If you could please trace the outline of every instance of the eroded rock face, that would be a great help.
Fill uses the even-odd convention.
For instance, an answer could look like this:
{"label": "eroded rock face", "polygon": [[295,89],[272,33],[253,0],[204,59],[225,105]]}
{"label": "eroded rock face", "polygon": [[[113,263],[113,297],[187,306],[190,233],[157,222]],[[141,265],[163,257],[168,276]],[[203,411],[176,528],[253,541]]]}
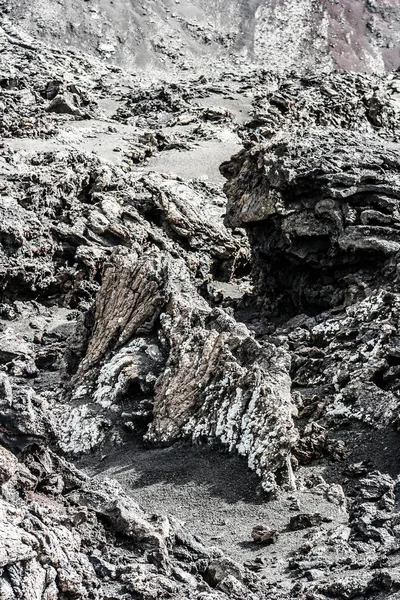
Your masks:
{"label": "eroded rock face", "polygon": [[[344,73],[286,74],[284,67],[347,65],[381,71],[397,62],[399,48],[386,46],[396,39],[397,7],[392,3],[290,1],[230,3],[201,2],[201,17],[184,12],[200,3],[175,3],[176,17],[164,2],[128,6],[135,25],[125,16],[114,30],[108,27],[124,3],[39,3],[47,36],[58,32],[71,46],[84,40],[98,56],[48,47],[20,30],[34,31],[38,2],[20,3],[14,13],[12,0],[0,1],[0,37],[2,48],[0,118],[0,286],[0,596],[12,600],[92,599],[311,600],[396,597],[400,588],[397,557],[400,537],[398,520],[399,308],[397,261],[399,246],[399,76]],[[207,547],[174,517],[157,514],[171,508],[166,498],[173,486],[190,521],[193,532],[205,520],[208,539],[246,557],[249,572],[213,547]],[[117,461],[113,474],[125,488],[102,476],[88,478],[59,455],[82,459],[104,474]],[[126,72],[111,64],[129,47],[124,58],[153,65],[146,73]],[[241,138],[245,150],[226,164],[228,209],[216,164],[238,148]],[[230,479],[243,477],[246,462],[256,473],[253,495]],[[150,516],[135,503],[144,487],[159,505]],[[139,453],[151,465],[145,477],[132,476]],[[180,67],[166,82],[153,79],[165,65]],[[140,24],[146,22],[147,32],[164,27],[163,38],[147,34],[142,45]],[[209,462],[207,477],[193,465],[203,452]],[[214,28],[206,21],[224,8],[224,20]],[[232,476],[224,473],[227,464],[244,467]],[[253,67],[266,60],[274,73]],[[241,454],[244,463],[222,454]],[[185,458],[176,462],[176,448]],[[117,35],[128,30],[129,40]]]}
{"label": "eroded rock face", "polygon": [[126,344],[134,335],[138,336],[148,334],[153,330],[156,321],[168,297],[168,263],[163,254],[156,251],[150,252],[141,256],[135,253],[130,253],[122,248],[116,251],[104,268],[102,278],[102,288],[97,297],[95,311],[95,324],[90,340],[86,358],[83,362],[78,373],[78,378],[91,366],[96,365],[106,354],[110,349],[117,350]]}
{"label": "eroded rock face", "polygon": [[396,256],[400,248],[398,209],[400,189],[400,176],[397,145],[385,143],[378,137],[365,137],[345,131],[320,128],[296,135],[279,136],[268,144],[243,153],[221,168],[231,180],[225,187],[228,199],[226,222],[232,226],[248,225],[255,256],[259,289],[268,290],[268,301],[272,306],[284,302],[288,311],[291,303],[295,310],[318,312],[349,300],[354,285],[377,286],[386,269],[386,278],[395,277]]}
{"label": "eroded rock face", "polygon": [[[146,442],[154,444],[170,444],[179,439],[187,439],[225,446],[231,452],[235,451],[247,458],[249,466],[261,477],[265,491],[276,490],[275,474],[282,472],[293,484],[289,452],[297,438],[292,419],[288,355],[271,344],[258,343],[243,324],[239,324],[223,310],[211,308],[190,283],[190,276],[183,262],[158,251],[140,256],[122,251],[115,253],[103,271],[103,283],[97,298],[93,333],[84,359],[78,371],[76,399],[81,399],[63,428],[65,439],[61,438],[63,447],[76,453],[86,450],[88,432],[98,431],[98,421],[115,413],[114,420],[130,399],[133,421],[151,421],[145,436]],[[104,409],[101,417],[93,404],[93,414],[80,429],[78,414],[82,412],[82,398],[94,399]],[[103,438],[99,432],[91,439],[97,446]],[[139,404],[130,395],[135,388],[139,396]]]}
{"label": "eroded rock face", "polygon": [[236,451],[247,458],[249,466],[261,476],[265,491],[269,492],[275,489],[274,473],[285,470],[291,485],[290,450],[296,439],[291,413],[292,407],[288,374],[288,356],[271,345],[260,344],[254,340],[244,326],[240,326],[223,311],[204,311],[203,315],[196,314],[189,306],[182,306],[181,300],[173,299],[170,311],[162,319],[163,332],[170,346],[170,353],[163,373],[155,384],[154,417],[145,440],[168,443],[183,436],[209,443],[220,443],[231,452]]}

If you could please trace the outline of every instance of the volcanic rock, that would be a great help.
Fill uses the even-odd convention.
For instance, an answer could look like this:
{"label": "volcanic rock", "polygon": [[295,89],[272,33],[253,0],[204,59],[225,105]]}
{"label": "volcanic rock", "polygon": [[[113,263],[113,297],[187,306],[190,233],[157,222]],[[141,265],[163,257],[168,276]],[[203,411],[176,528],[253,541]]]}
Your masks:
{"label": "volcanic rock", "polygon": [[398,7],[392,2],[280,0],[273,2],[178,2],[64,2],[0,0],[0,173],[0,597],[15,600],[85,599],[308,600],[397,597],[399,589],[399,382],[400,364],[398,260],[400,250],[399,97]]}
{"label": "volcanic rock", "polygon": [[255,525],[252,530],[252,538],[255,543],[266,544],[274,544],[277,538],[277,534],[276,530],[267,527],[263,525]]}

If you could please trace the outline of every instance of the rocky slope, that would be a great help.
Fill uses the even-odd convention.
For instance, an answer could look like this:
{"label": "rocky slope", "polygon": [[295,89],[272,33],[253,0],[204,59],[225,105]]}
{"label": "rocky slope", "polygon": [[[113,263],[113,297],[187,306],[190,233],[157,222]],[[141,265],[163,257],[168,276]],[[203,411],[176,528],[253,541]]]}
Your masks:
{"label": "rocky slope", "polygon": [[[7,599],[234,599],[309,600],[398,597],[400,592],[399,554],[398,435],[399,390],[398,283],[400,167],[399,158],[399,76],[383,71],[397,65],[391,27],[398,15],[395,4],[347,3],[233,3],[228,18],[220,19],[224,3],[177,3],[166,25],[167,4],[50,3],[17,3],[6,0],[1,6],[0,143],[0,597]],[[314,76],[284,72],[302,53],[306,65],[378,68],[380,74],[325,72]],[[171,45],[157,46],[155,32],[168,33],[172,18],[182,55]],[[122,58],[152,68],[151,76],[138,69],[130,73],[115,64]],[[359,37],[350,42],[347,30],[356,15]],[[153,78],[167,66],[172,69],[170,83]],[[347,47],[332,43],[338,22]],[[295,44],[291,43],[295,19],[304,24]],[[53,46],[37,39],[44,26]],[[256,65],[263,54],[271,71]],[[185,77],[174,67],[191,68]]]}
{"label": "rocky slope", "polygon": [[400,9],[396,1],[354,0],[227,0],[169,0],[140,2],[129,0],[89,0],[82,2],[75,0],[2,0],[0,7],[5,12],[26,31],[52,43],[56,42],[66,48],[75,48],[90,52],[131,70],[137,65],[155,74],[169,69],[220,70],[222,64],[229,65],[238,61],[244,66],[249,60],[278,71],[295,68],[336,67],[341,69],[374,72],[396,69],[400,66],[399,33]]}

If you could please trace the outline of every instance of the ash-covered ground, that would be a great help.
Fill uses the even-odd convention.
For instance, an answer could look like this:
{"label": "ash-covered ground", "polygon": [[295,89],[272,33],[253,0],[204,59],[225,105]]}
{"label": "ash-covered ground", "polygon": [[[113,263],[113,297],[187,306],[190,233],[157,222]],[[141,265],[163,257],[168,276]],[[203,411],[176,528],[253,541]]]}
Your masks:
{"label": "ash-covered ground", "polygon": [[306,0],[244,1],[30,1],[0,0],[0,600],[229,600],[351,600],[400,598],[399,384],[400,100],[399,8],[396,2]]}

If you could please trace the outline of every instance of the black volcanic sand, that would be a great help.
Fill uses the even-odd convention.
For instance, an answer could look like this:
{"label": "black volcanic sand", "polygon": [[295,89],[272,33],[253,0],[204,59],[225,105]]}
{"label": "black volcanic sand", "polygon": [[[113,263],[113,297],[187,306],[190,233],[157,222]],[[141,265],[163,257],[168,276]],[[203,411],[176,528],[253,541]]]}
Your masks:
{"label": "black volcanic sand", "polygon": [[[284,492],[276,499],[268,500],[261,491],[257,476],[248,469],[244,460],[210,448],[177,443],[169,448],[146,449],[137,441],[132,441],[117,449],[112,449],[109,454],[103,454],[100,463],[98,456],[86,457],[77,465],[91,475],[116,479],[131,496],[148,512],[170,514],[184,521],[189,529],[209,545],[217,546],[232,558],[241,562],[253,560],[259,556],[265,558],[268,563],[265,572],[269,579],[279,579],[279,568],[288,563],[282,560],[282,566],[278,557],[288,556],[291,551],[303,543],[304,531],[285,531],[291,516],[295,515],[290,491]],[[300,503],[300,511],[310,513],[319,512],[330,519],[329,527],[345,521],[345,515],[339,508],[311,491],[296,493]],[[252,542],[251,535],[252,528],[258,524],[263,524],[277,529],[280,533],[277,543],[271,546],[260,546]]]}
{"label": "black volcanic sand", "polygon": [[[177,443],[171,447],[148,449],[138,439],[127,442],[119,449],[110,446],[101,456],[95,455],[84,457],[78,466],[92,476],[115,478],[131,496],[148,512],[169,514],[183,520],[191,531],[209,545],[217,546],[234,559],[242,563],[262,556],[268,564],[263,571],[268,578],[280,579],[280,568],[287,564],[283,557],[288,557],[295,548],[301,545],[310,530],[292,532],[286,530],[290,517],[297,513],[293,508],[292,491],[282,492],[278,498],[269,500],[261,490],[257,476],[247,468],[246,461],[237,456],[231,456],[214,448]],[[308,475],[322,475],[327,482],[340,482],[347,488],[346,466],[361,461],[368,461],[369,469],[377,469],[395,478],[400,471],[400,457],[395,449],[399,447],[400,433],[368,429],[355,423],[352,431],[344,429],[330,432],[331,439],[343,439],[348,449],[348,455],[344,461],[321,460],[306,468]],[[311,490],[296,493],[300,512],[309,513],[319,512],[332,521],[322,527],[333,527],[346,521],[345,514],[336,506]],[[251,541],[251,531],[255,524],[263,524],[277,529],[280,533],[276,544],[269,546],[259,546]],[[306,471],[301,468],[299,475]]]}

